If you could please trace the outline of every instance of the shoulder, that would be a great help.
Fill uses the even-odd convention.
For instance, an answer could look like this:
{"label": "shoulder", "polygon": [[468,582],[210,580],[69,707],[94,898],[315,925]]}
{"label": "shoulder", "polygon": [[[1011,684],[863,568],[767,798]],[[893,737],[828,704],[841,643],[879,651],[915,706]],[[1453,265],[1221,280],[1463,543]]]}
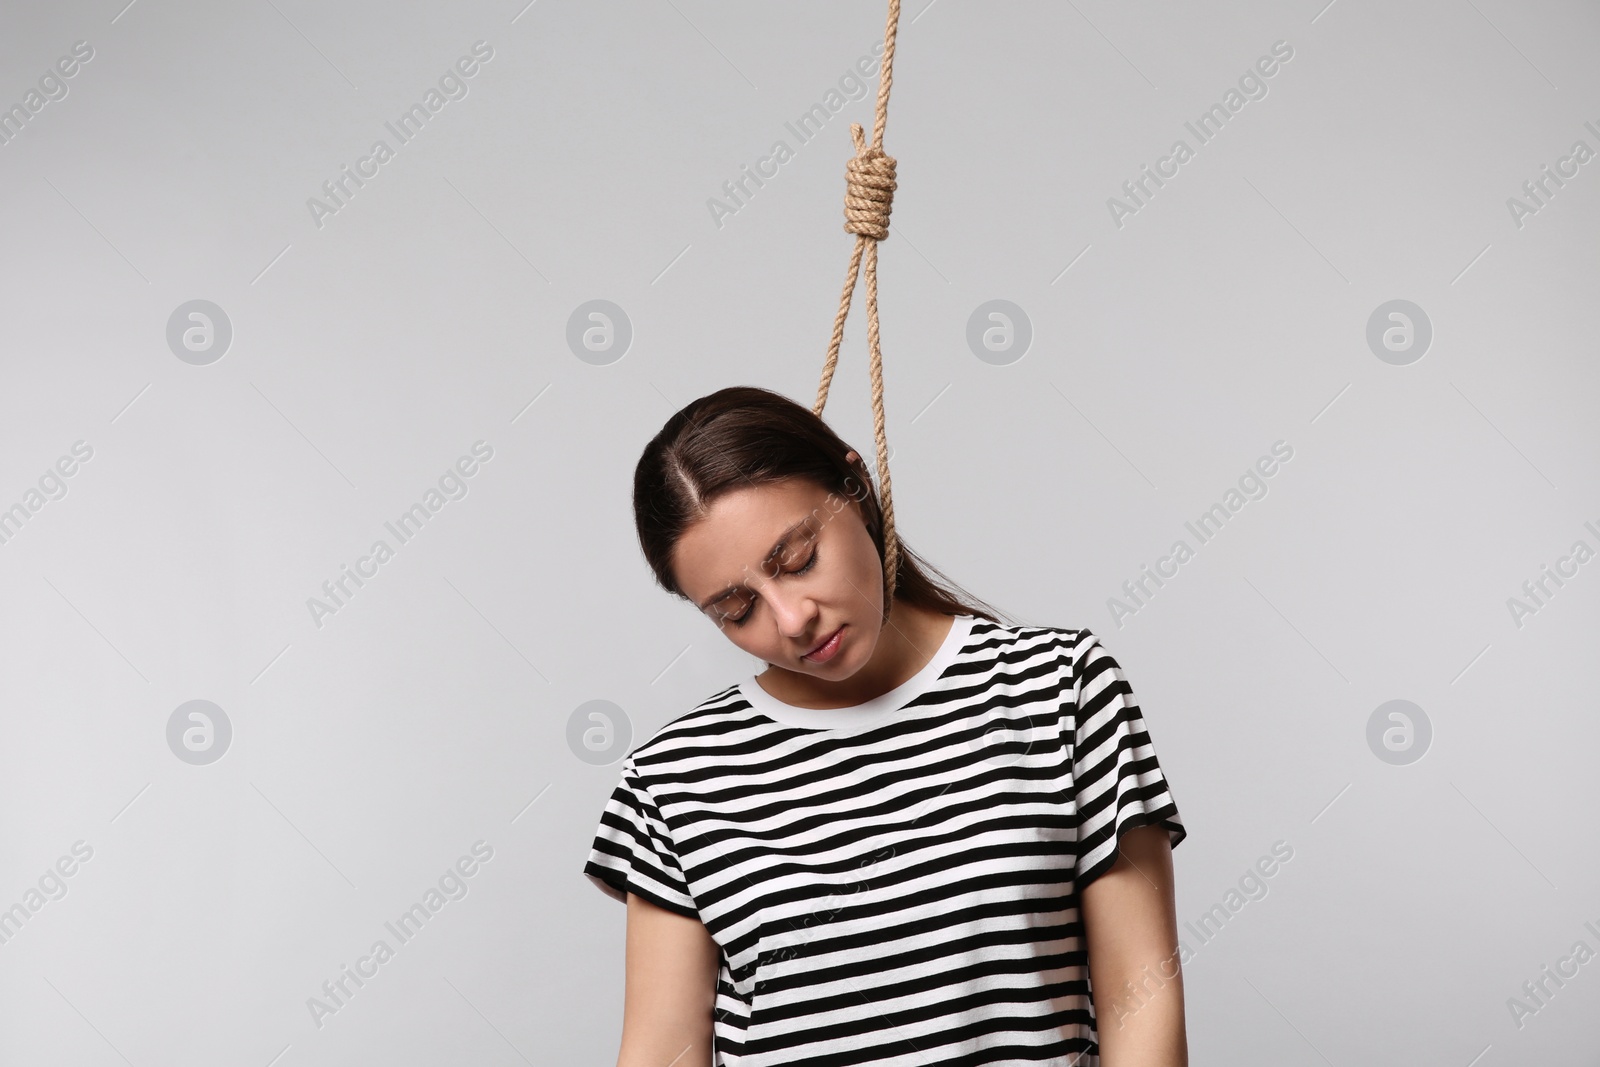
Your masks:
{"label": "shoulder", "polygon": [[1070,703],[1115,684],[1122,666],[1090,628],[1052,625],[1002,624],[976,618],[962,654],[961,670],[974,682],[1009,683],[1050,677],[1060,686]]}
{"label": "shoulder", "polygon": [[1069,707],[1096,638],[1089,629],[1066,626],[995,622],[975,616],[958,660],[947,671],[955,684],[975,696],[1002,690],[1014,696],[1025,695],[1037,700],[1049,698]]}
{"label": "shoulder", "polygon": [[713,693],[686,712],[670,720],[629,752],[624,766],[641,776],[665,771],[687,759],[723,745],[735,734],[749,731],[757,722],[753,707],[743,695],[740,683],[735,682]]}
{"label": "shoulder", "polygon": [[963,654],[971,658],[988,657],[1008,662],[1055,660],[1070,666],[1083,657],[1098,640],[1089,629],[1049,625],[996,623],[980,617],[974,619]]}

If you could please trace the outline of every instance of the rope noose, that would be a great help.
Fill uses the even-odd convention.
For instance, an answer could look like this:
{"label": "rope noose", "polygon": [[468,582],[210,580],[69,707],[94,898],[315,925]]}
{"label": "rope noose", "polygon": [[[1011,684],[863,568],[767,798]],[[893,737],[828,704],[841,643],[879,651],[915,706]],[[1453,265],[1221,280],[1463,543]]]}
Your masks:
{"label": "rope noose", "polygon": [[844,229],[856,236],[813,411],[820,418],[828,396],[859,271],[864,260],[872,403],[884,550],[885,618],[892,605],[899,560],[899,546],[895,531],[885,428],[877,291],[877,244],[888,236],[888,224],[895,187],[896,161],[882,150],[900,6],[899,0],[889,0],[888,13],[872,143],[865,144],[863,126],[853,122],[850,127],[857,154],[848,162]]}

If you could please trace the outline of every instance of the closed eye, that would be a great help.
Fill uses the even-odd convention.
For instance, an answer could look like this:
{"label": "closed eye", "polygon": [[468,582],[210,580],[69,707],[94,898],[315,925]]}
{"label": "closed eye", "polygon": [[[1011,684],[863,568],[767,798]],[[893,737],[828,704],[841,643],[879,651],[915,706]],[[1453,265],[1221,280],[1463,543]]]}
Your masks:
{"label": "closed eye", "polygon": [[[786,573],[794,575],[806,574],[816,565],[819,555],[819,550],[815,546],[807,562],[800,567]],[[754,607],[753,603],[738,617],[724,616],[723,621],[730,623],[736,627],[742,627],[749,619]]]}

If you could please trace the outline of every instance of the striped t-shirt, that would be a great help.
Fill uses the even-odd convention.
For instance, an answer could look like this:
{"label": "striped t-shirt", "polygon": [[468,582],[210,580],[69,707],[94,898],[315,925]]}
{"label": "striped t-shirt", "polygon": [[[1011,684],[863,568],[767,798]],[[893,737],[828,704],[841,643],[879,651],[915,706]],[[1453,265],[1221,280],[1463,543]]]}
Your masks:
{"label": "striped t-shirt", "polygon": [[990,1064],[1098,1067],[1099,1056],[1078,894],[1116,861],[1117,841],[1129,829],[1159,823],[1175,847],[1186,835],[1137,703],[1118,664],[1089,630],[1003,625],[961,614],[928,664],[901,686],[866,704],[840,709],[802,709],[775,700],[750,677],[713,695],[629,752],[601,820],[583,873],[609,895],[624,901],[628,892],[703,923],[721,951],[713,1017],[714,1064],[724,1067],[973,1067]]}

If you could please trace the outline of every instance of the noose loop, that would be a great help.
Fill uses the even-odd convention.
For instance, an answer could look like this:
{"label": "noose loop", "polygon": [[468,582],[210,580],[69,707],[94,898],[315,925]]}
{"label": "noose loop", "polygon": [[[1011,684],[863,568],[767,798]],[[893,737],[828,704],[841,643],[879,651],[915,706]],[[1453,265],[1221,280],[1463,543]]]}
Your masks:
{"label": "noose loop", "polygon": [[847,188],[845,200],[845,231],[877,240],[887,238],[895,180],[896,161],[882,152],[880,147],[863,145],[863,127],[853,123],[850,128],[858,152],[846,165]]}
{"label": "noose loop", "polygon": [[877,297],[877,244],[887,236],[894,189],[896,161],[882,149],[900,7],[900,0],[889,0],[885,41],[872,142],[867,145],[861,124],[850,124],[856,153],[846,167],[845,231],[856,235],[813,411],[819,418],[826,404],[858,275],[864,264],[872,404],[884,552],[884,617],[892,606],[899,563],[899,543],[895,533],[883,403],[882,362]]}

